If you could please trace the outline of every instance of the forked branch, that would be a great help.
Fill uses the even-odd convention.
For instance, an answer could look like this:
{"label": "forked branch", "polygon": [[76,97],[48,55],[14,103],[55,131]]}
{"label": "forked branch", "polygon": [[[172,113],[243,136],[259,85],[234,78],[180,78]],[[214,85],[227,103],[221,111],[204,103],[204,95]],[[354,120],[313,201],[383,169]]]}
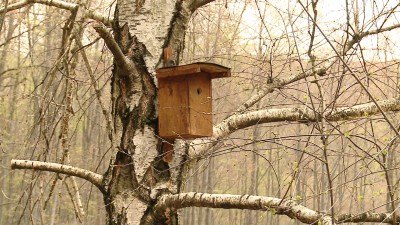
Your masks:
{"label": "forked branch", "polygon": [[67,165],[63,164],[54,163],[37,161],[25,160],[11,160],[11,169],[30,169],[44,171],[54,172],[78,177],[86,180],[90,182],[96,186],[102,191],[102,184],[103,176],[88,170]]}

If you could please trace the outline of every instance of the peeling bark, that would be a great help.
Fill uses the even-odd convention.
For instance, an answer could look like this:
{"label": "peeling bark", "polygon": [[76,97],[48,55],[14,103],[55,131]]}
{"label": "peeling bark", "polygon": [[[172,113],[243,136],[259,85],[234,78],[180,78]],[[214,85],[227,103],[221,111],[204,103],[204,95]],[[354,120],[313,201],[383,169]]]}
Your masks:
{"label": "peeling bark", "polygon": [[177,62],[182,51],[186,25],[191,13],[186,2],[178,0],[174,3],[169,3],[162,0],[154,1],[132,1],[124,0],[117,3],[114,27],[114,38],[103,27],[94,27],[98,32],[114,55],[114,66],[111,92],[113,104],[112,114],[113,116],[115,156],[112,160],[103,182],[105,189],[105,201],[108,214],[108,224],[178,224],[178,217],[176,211],[167,210],[159,215],[154,214],[154,206],[160,196],[164,194],[173,194],[179,192],[183,167],[185,147],[176,151],[176,156],[170,165],[162,160],[161,138],[158,139],[156,103],[156,83],[154,72],[157,66],[161,65],[163,46],[173,47]]}

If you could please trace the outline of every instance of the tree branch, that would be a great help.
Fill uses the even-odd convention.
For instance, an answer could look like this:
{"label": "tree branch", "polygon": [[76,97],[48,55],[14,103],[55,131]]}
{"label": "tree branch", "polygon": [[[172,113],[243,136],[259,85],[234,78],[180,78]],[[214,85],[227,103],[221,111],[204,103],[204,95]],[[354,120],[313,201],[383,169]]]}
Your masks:
{"label": "tree branch", "polygon": [[[345,60],[338,51],[320,27],[315,20],[308,11],[306,7],[304,5],[300,0],[296,0],[301,6],[315,26],[327,42],[335,53],[337,57],[343,64],[343,65],[349,72],[370,98],[375,104],[378,109],[381,113],[384,118],[391,128],[396,134],[398,136],[400,136],[400,134],[396,127],[393,124],[386,115],[384,110],[379,106],[379,104],[375,98],[372,94],[364,84],[352,70]],[[357,42],[361,41],[361,37],[359,38],[353,37],[353,39],[358,40]]]}
{"label": "tree branch", "polygon": [[[285,215],[291,218],[307,224],[317,224],[318,221],[325,225],[330,225],[342,223],[355,223],[366,222],[391,223],[393,219],[392,214],[388,213],[375,213],[367,212],[359,214],[342,214],[337,216],[333,222],[330,215],[318,212],[308,208],[292,200],[269,197],[246,195],[216,194],[190,192],[171,195],[164,195],[160,197],[155,207],[157,214],[162,215],[161,213],[168,208],[173,208],[174,210],[189,207],[204,207],[213,208],[236,209],[241,209],[256,210],[269,211],[277,215]],[[397,217],[396,221],[400,221],[400,217]]]}
{"label": "tree branch", "polygon": [[161,212],[167,208],[177,209],[196,206],[195,207],[221,208],[228,209],[242,209],[257,210],[270,211],[276,214],[282,215],[286,215],[291,218],[309,224],[316,224],[317,221],[321,221],[322,224],[329,225],[333,224],[329,215],[320,213],[317,212],[301,205],[292,200],[283,200],[278,198],[246,195],[215,194],[188,192],[190,193],[185,193],[170,195],[162,195],[156,205],[156,213]]}
{"label": "tree branch", "polygon": [[[22,8],[30,4],[36,3],[38,4],[42,4],[59,8],[71,11],[77,10],[79,6],[78,4],[72,3],[67,2],[59,0],[23,0],[7,6],[7,8],[0,8],[0,13],[4,13]],[[113,19],[112,17],[108,17],[101,14],[92,10],[84,8],[83,14],[85,18],[89,18],[100,22],[106,25],[107,26],[111,26]]]}
{"label": "tree branch", "polygon": [[11,169],[30,169],[44,171],[54,172],[78,177],[86,180],[90,182],[96,186],[102,191],[102,182],[103,176],[85,169],[75,167],[67,165],[55,163],[45,162],[26,160],[11,160]]}
{"label": "tree branch", "polygon": [[193,12],[197,9],[205,5],[214,1],[216,0],[193,0],[189,7],[192,12]]}
{"label": "tree branch", "polygon": [[361,38],[363,38],[370,35],[373,35],[388,31],[390,31],[394,29],[400,28],[400,24],[397,24],[390,26],[382,28],[381,28],[374,30],[363,32],[360,34]]}
{"label": "tree branch", "polygon": [[[190,143],[189,154],[189,158],[196,158],[204,154],[217,144],[219,140],[229,135],[238,129],[247,127],[262,123],[285,121],[299,121],[306,119],[309,121],[315,121],[315,114],[308,109],[296,108],[292,108],[257,111],[246,113],[247,110],[268,94],[287,85],[295,82],[310,76],[315,72],[319,75],[324,75],[326,71],[334,62],[324,68],[315,68],[315,70],[306,72],[292,76],[286,79],[280,80],[275,79],[274,82],[259,90],[256,94],[251,97],[231,115],[213,128],[213,137],[209,138],[196,139]],[[388,99],[390,100],[378,101],[377,104],[372,102],[351,107],[345,107],[332,110],[328,113],[325,113],[326,119],[332,121],[337,121],[349,119],[354,119],[370,115],[374,115],[390,111],[399,111],[399,99]],[[352,48],[355,44],[360,42],[364,38],[368,36],[395,29],[400,28],[400,24],[361,33],[361,35],[355,35],[351,41],[346,46],[344,50],[344,54]],[[280,119],[273,117],[280,114]],[[379,110],[378,105],[382,107],[382,110]]]}
{"label": "tree branch", "polygon": [[[242,113],[244,112],[255,104],[268,94],[271,93],[277,89],[280,89],[287,85],[308,77],[312,75],[313,75],[314,71],[311,70],[306,72],[298,74],[293,75],[285,79],[279,80],[280,79],[276,79],[270,84],[269,84],[264,88],[260,88],[256,94],[251,97],[242,105],[237,109],[233,115],[237,115]],[[316,73],[321,76],[325,74],[326,74],[326,68],[316,68]]]}
{"label": "tree branch", "polygon": [[[315,114],[311,109],[303,107],[296,107],[292,108],[268,109],[253,111],[231,116],[214,127],[212,139],[198,139],[193,141],[189,150],[189,156],[193,158],[197,157],[207,152],[218,140],[227,136],[237,130],[252,126],[257,124],[288,121],[311,122],[317,121]],[[325,119],[332,122],[337,121],[349,120],[366,117],[372,115],[377,115],[381,113],[380,110],[374,102],[361,104],[350,107],[342,107],[329,110],[323,115]],[[400,99],[396,98],[384,100],[377,102],[383,111],[388,112],[395,112],[400,111]]]}
{"label": "tree branch", "polygon": [[113,55],[115,60],[117,64],[131,74],[135,74],[135,69],[134,65],[124,54],[112,35],[108,31],[105,26],[99,23],[93,26],[93,27],[99,35],[105,42],[106,45]]}
{"label": "tree branch", "polygon": [[[368,222],[385,223],[392,223],[393,221],[393,214],[391,213],[378,213],[364,212],[366,213],[356,214],[344,214],[338,215],[337,219],[337,223],[351,223],[349,222],[356,223]],[[396,216],[396,221],[400,221],[400,216]]]}
{"label": "tree branch", "polygon": [[[310,71],[303,73],[291,76],[286,79],[281,80],[275,79],[274,82],[259,90],[256,94],[252,96],[241,106],[235,111],[234,115],[242,113],[249,108],[259,101],[268,94],[273,92],[276,89],[282,88],[287,85],[295,82],[310,76],[313,75],[314,71],[310,70]],[[347,53],[354,45],[358,43],[364,38],[368,36],[377,34],[395,29],[400,28],[400,24],[395,25],[364,32],[360,34],[353,36],[352,40],[349,41],[344,50],[344,53]],[[329,67],[330,67],[336,62],[332,62],[332,63],[324,68],[315,68],[316,75],[324,75]]]}

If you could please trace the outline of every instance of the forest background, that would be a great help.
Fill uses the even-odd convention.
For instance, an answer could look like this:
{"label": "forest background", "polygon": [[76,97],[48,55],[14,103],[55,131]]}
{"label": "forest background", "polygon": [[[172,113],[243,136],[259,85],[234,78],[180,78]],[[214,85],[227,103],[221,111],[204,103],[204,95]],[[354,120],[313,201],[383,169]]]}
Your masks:
{"label": "forest background", "polygon": [[[211,151],[196,158],[196,165],[189,170],[182,184],[182,191],[222,194],[255,195],[289,199],[317,212],[338,215],[338,222],[344,223],[346,218],[376,213],[384,217],[374,222],[388,222],[387,218],[398,216],[400,179],[398,161],[399,94],[400,16],[398,1],[371,0],[253,1],[233,1],[227,0],[208,3],[194,12],[188,24],[180,64],[199,62],[217,63],[232,68],[232,77],[213,81],[213,123],[216,127],[235,112],[251,112],[252,122],[240,124],[228,135],[218,138]],[[80,41],[67,57],[62,57],[66,50],[64,34],[71,16],[65,10],[51,4],[28,4],[5,13],[16,1],[5,0],[0,4],[0,220],[2,224],[106,224],[106,212],[102,193],[87,181],[53,173],[27,170],[11,170],[10,159],[23,159],[63,163],[105,174],[113,154],[109,137],[109,124],[111,107],[111,80],[113,56],[94,28],[93,20],[75,21],[81,28]],[[292,220],[273,207],[257,211],[232,209],[192,208],[181,209],[181,224],[302,224],[297,220]],[[109,18],[114,15],[115,1],[86,1],[72,2],[81,4]],[[243,107],[251,100],[256,100],[249,108]]]}

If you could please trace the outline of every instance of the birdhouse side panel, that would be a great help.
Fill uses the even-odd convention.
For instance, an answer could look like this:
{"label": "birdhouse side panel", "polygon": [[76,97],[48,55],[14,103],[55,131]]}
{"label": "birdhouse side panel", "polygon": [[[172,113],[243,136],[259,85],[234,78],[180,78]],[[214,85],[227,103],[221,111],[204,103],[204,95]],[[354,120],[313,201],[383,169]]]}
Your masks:
{"label": "birdhouse side panel", "polygon": [[161,137],[168,138],[178,138],[186,136],[189,131],[189,109],[188,86],[186,77],[176,77],[174,78],[169,78],[159,79],[158,82],[159,87],[158,90],[159,134]]}
{"label": "birdhouse side panel", "polygon": [[188,83],[189,87],[189,102],[190,106],[189,110],[190,116],[190,128],[189,133],[194,136],[203,137],[212,136],[212,105],[211,78],[210,74],[206,73],[200,73],[191,77]]}

